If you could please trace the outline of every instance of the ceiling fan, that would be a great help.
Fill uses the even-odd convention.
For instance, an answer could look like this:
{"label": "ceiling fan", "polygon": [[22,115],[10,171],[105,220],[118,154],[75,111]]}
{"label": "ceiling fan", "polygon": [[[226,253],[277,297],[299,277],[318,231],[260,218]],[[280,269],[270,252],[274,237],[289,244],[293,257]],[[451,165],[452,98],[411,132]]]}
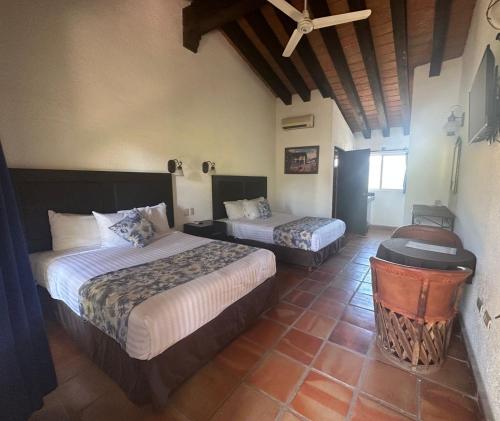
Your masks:
{"label": "ceiling fan", "polygon": [[304,0],[304,10],[302,13],[285,0],[267,0],[273,5],[291,18],[297,23],[297,27],[292,34],[288,43],[285,48],[282,55],[285,57],[290,57],[303,35],[312,32],[313,30],[368,18],[371,13],[370,9],[312,19],[309,17],[309,13],[307,7],[307,0]]}

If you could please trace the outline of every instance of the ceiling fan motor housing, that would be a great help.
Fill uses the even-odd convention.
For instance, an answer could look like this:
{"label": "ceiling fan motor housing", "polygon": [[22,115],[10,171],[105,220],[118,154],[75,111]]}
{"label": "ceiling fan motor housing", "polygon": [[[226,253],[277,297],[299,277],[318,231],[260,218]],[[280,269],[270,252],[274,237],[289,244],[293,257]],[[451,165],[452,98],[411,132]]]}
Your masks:
{"label": "ceiling fan motor housing", "polygon": [[303,34],[307,34],[313,31],[314,27],[312,20],[309,18],[305,18],[299,22],[297,27],[299,31],[303,33]]}

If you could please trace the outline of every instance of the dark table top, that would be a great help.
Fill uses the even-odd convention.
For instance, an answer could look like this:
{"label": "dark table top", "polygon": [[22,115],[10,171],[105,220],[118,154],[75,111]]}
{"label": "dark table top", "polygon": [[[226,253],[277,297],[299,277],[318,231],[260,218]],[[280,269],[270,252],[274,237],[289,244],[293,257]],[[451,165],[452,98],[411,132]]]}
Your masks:
{"label": "dark table top", "polygon": [[398,238],[391,238],[381,243],[377,252],[377,257],[392,262],[410,266],[432,269],[450,270],[460,266],[467,267],[473,270],[475,269],[476,259],[473,253],[465,249],[457,249],[455,254],[450,254],[407,247],[409,241],[426,244],[430,244],[429,242],[419,241],[414,239]]}

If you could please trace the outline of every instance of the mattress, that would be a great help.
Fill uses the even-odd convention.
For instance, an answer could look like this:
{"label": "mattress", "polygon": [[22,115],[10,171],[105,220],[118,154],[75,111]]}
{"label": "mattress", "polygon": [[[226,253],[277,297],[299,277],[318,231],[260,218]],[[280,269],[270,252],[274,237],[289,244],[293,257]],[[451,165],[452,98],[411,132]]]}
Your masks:
{"label": "mattress", "polygon": [[[267,279],[276,273],[275,257],[270,251],[259,249],[249,255],[218,270],[166,291],[153,296],[133,308],[129,318],[126,351],[130,357],[145,360],[151,359],[213,319],[229,306],[247,294]],[[118,247],[94,249],[90,248],[68,250],[63,252],[41,252],[30,255],[34,276],[38,283],[47,289],[52,298],[61,300],[74,312],[79,316],[79,290],[82,284],[96,276],[170,256],[201,246],[212,240],[176,232],[172,232],[156,240],[145,248]]]}
{"label": "mattress", "polygon": [[[273,212],[272,216],[266,219],[260,218],[254,219],[242,218],[234,220],[222,219],[227,225],[227,234],[239,239],[253,240],[269,244],[274,244],[273,233],[275,227],[295,220],[300,219],[300,217],[288,214]],[[327,246],[343,236],[346,230],[346,225],[344,221],[337,219],[332,219],[331,223],[318,229],[313,233],[311,243],[311,250],[315,252]]]}

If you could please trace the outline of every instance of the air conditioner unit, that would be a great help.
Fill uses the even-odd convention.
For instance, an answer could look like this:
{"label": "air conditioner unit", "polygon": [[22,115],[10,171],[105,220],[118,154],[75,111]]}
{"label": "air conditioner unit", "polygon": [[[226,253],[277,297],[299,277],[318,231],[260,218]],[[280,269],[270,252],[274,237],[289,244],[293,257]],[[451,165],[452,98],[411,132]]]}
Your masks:
{"label": "air conditioner unit", "polygon": [[281,121],[282,129],[287,130],[297,129],[310,128],[314,127],[314,114],[309,114],[307,115],[299,116],[284,118]]}

